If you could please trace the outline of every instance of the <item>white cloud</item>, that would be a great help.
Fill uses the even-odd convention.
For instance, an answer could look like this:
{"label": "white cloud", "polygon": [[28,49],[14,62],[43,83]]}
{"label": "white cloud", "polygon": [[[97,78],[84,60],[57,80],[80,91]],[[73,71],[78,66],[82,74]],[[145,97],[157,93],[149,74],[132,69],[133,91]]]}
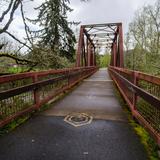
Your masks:
{"label": "white cloud", "polygon": [[72,8],[75,8],[73,12],[69,15],[69,19],[74,20],[80,21],[83,23],[81,24],[97,23],[116,22],[122,22],[124,27],[124,31],[126,32],[128,27],[129,22],[131,21],[134,15],[134,13],[137,9],[141,7],[145,4],[152,4],[156,1],[154,0],[110,0],[90,0],[89,2],[85,3],[83,3],[77,0],[71,0]]}
{"label": "white cloud", "polygon": [[[69,14],[69,20],[72,21],[81,21],[83,25],[84,24],[97,23],[118,22],[122,22],[124,27],[124,31],[126,32],[128,27],[129,22],[131,21],[134,15],[134,12],[139,8],[145,4],[152,4],[156,1],[154,0],[104,0],[88,0],[90,1],[85,3],[78,0],[70,0],[71,2],[71,6],[74,10],[73,12]],[[20,12],[16,12],[13,23],[12,24],[9,29],[17,35],[22,39],[25,35],[24,31],[24,27],[22,21],[21,22]],[[40,5],[44,0],[36,0],[32,2],[26,2],[24,6],[25,6],[24,9],[27,16],[34,19],[36,17],[37,13],[34,9],[34,7],[36,7]]]}

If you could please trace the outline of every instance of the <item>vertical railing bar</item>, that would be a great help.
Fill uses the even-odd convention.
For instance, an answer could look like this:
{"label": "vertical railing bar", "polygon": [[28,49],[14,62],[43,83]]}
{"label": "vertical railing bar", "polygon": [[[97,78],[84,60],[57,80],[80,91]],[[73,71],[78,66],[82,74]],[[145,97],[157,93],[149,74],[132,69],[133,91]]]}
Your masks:
{"label": "vertical railing bar", "polygon": [[[40,93],[38,88],[35,88],[33,92],[34,92],[34,100],[36,108],[37,109],[39,109],[40,105]],[[39,75],[35,74],[33,76],[33,83],[38,82],[38,76]]]}

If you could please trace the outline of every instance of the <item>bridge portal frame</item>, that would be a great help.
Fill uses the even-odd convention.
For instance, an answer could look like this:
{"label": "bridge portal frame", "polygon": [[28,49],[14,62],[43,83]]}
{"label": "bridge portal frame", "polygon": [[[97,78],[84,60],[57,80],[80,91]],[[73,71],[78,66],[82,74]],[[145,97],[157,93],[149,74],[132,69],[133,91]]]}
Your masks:
{"label": "bridge portal frame", "polygon": [[101,48],[99,47],[104,47],[110,50],[111,54],[111,61],[110,65],[115,67],[119,67],[123,68],[124,67],[123,52],[123,36],[122,23],[104,23],[102,24],[97,24],[81,25],[80,30],[79,36],[78,47],[76,55],[76,67],[92,66],[96,66],[96,53],[97,55],[96,49]]}

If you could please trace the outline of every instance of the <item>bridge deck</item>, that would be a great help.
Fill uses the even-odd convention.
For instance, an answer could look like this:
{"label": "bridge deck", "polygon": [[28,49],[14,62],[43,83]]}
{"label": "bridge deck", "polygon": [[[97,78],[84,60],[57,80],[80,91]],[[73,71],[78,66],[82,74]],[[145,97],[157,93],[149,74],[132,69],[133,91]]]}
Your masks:
{"label": "bridge deck", "polygon": [[[57,102],[53,107],[42,114],[33,118],[12,132],[0,138],[0,159],[7,160],[147,160],[146,153],[138,137],[128,123],[125,115],[120,105],[116,99],[114,93],[112,82],[105,70],[101,70],[86,80],[79,86],[63,99]],[[79,127],[74,127],[63,121],[64,116],[72,112],[86,112],[94,118],[91,124],[86,125]]]}
{"label": "bridge deck", "polygon": [[67,96],[59,102],[54,105],[54,107],[44,113],[44,115],[55,116],[65,116],[70,113],[75,112],[84,112],[94,117],[95,118],[101,119],[120,120],[124,121],[126,118],[124,115],[123,111],[115,96],[113,88],[113,83],[105,69],[104,70],[102,69],[87,79],[78,87],[74,90]]}

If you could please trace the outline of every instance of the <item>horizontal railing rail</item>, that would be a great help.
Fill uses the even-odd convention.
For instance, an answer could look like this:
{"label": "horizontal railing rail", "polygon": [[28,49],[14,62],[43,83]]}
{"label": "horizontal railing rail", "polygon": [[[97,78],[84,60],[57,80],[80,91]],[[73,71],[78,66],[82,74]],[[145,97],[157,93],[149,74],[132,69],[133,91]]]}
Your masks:
{"label": "horizontal railing rail", "polygon": [[124,98],[125,100],[128,104],[134,117],[142,124],[143,124],[146,129],[150,132],[160,146],[160,78],[140,72],[136,71],[134,71],[122,68],[114,67],[110,66],[109,69],[110,74]]}
{"label": "horizontal railing rail", "polygon": [[1,127],[8,123],[19,116],[23,115],[23,114],[37,110],[44,104],[51,100],[56,96],[61,93],[70,88],[85,78],[91,75],[96,71],[97,71],[97,67],[79,67],[81,68],[76,67],[78,68],[73,68],[57,70],[53,70],[38,72],[31,72],[11,75],[3,76],[0,77],[0,127]]}

